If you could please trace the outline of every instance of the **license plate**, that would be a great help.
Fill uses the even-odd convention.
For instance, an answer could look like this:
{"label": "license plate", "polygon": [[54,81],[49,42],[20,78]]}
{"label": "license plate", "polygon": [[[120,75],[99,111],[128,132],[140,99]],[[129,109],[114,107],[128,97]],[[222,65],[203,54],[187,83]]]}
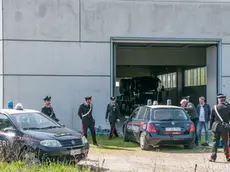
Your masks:
{"label": "license plate", "polygon": [[70,150],[70,155],[74,156],[75,155],[81,154],[81,149],[76,149],[74,150]]}
{"label": "license plate", "polygon": [[175,127],[173,128],[166,128],[166,131],[181,131],[181,128],[176,127],[178,128]]}

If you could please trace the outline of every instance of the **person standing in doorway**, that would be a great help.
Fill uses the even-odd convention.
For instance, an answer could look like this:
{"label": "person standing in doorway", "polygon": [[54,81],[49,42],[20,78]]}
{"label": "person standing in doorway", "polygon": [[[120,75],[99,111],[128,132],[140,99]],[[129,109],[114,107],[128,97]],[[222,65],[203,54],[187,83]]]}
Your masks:
{"label": "person standing in doorway", "polygon": [[208,147],[209,145],[209,141],[208,124],[210,120],[211,110],[211,109],[209,104],[205,103],[205,98],[200,96],[199,101],[200,102],[197,107],[197,111],[199,119],[197,126],[197,133],[198,141],[198,145],[200,145],[201,141],[201,132],[204,127],[205,133],[205,140]]}
{"label": "person standing in doorway", "polygon": [[109,117],[110,129],[109,139],[112,139],[113,133],[117,138],[118,136],[118,134],[116,128],[116,122],[120,122],[120,112],[119,107],[115,100],[115,97],[111,97],[110,99],[110,103],[107,106],[105,120],[106,118],[106,123]]}
{"label": "person standing in doorway", "polygon": [[82,121],[82,133],[87,139],[87,133],[88,129],[90,130],[93,142],[94,145],[98,146],[96,139],[95,126],[95,121],[92,115],[93,106],[92,103],[92,96],[86,96],[85,98],[85,102],[79,106],[78,114],[80,118]]}
{"label": "person standing in doorway", "polygon": [[181,104],[181,108],[182,106],[188,113],[192,122],[194,123],[195,131],[195,144],[198,145],[197,131],[197,125],[199,120],[196,107],[194,107],[196,106],[192,103],[188,101],[190,100],[182,99],[180,103]]}

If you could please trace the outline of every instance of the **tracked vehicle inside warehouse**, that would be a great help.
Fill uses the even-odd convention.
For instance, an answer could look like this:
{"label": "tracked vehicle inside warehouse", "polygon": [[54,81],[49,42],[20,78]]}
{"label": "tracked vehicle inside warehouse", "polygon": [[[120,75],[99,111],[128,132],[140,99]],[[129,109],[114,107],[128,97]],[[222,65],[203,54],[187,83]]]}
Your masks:
{"label": "tracked vehicle inside warehouse", "polygon": [[161,83],[161,80],[156,77],[145,76],[141,77],[125,78],[120,80],[120,84],[119,91],[121,95],[117,97],[120,108],[122,114],[131,114],[132,111],[137,107],[143,105],[145,105],[148,99],[151,99],[152,101],[157,100],[159,104],[162,103],[162,93],[164,90],[164,88]]}

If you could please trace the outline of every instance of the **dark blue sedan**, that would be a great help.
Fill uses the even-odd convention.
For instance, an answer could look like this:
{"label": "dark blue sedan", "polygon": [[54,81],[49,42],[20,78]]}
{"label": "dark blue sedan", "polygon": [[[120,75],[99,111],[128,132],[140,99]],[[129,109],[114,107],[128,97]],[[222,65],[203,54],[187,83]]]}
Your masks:
{"label": "dark blue sedan", "polygon": [[54,160],[58,160],[63,161],[65,160],[78,162],[83,159],[87,157],[89,150],[89,145],[87,139],[79,133],[65,127],[66,126],[61,125],[42,113],[34,110],[18,109],[20,110],[12,109],[2,109],[0,112],[0,145],[1,153],[7,161],[12,159],[25,161],[29,163],[28,161],[40,161],[45,159]]}
{"label": "dark blue sedan", "polygon": [[154,105],[150,106],[141,106],[137,108],[133,111],[131,115],[125,122],[123,128],[124,140],[125,142],[129,141],[133,141],[139,143],[142,149],[146,150],[150,148],[150,146],[165,145],[184,145],[185,148],[193,148],[194,146],[195,132],[195,128],[193,123],[190,119],[188,115],[185,110],[180,107],[175,106],[159,105]]}

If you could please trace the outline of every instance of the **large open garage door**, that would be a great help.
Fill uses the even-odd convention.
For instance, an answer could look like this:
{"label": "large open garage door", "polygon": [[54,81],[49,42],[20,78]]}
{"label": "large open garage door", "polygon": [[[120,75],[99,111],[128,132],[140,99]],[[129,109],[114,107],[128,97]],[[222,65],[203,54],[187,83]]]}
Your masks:
{"label": "large open garage door", "polygon": [[207,97],[207,101],[212,105],[216,102],[216,93],[221,90],[218,86],[218,77],[221,77],[218,73],[218,64],[219,60],[218,51],[219,40],[188,40],[142,39],[126,39],[114,38],[111,42],[111,74],[112,78],[111,83],[111,94],[117,97],[122,106],[122,111],[124,114],[128,114],[137,106],[147,103],[147,99],[157,100],[160,104],[166,104],[167,99],[171,99],[173,105],[178,105],[181,98],[185,96],[190,96],[190,100],[195,104],[198,104],[198,99],[201,95]]}

